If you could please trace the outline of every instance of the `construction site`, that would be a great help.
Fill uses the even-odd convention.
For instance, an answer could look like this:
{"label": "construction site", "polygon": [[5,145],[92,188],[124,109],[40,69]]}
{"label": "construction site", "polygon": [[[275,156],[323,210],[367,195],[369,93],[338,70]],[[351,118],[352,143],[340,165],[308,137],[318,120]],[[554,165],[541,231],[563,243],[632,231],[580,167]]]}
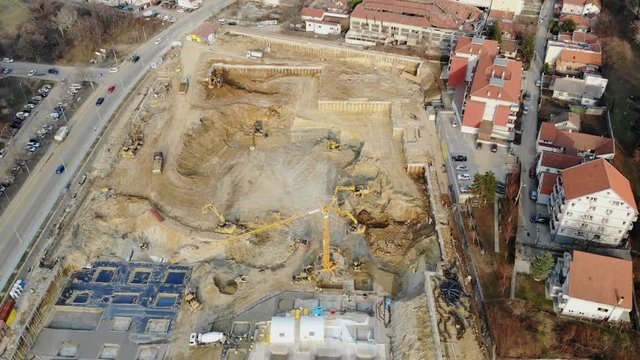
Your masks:
{"label": "construction site", "polygon": [[[315,304],[264,310],[265,320],[285,314],[310,325],[316,320],[304,320],[312,308],[321,307],[329,314],[359,310],[372,316],[345,321],[328,317],[322,328],[332,321],[367,326],[357,328],[382,339],[378,347],[364,348],[357,358],[433,359],[440,338],[450,336],[466,343],[449,358],[483,358],[472,333],[460,330],[471,326],[467,309],[453,320],[441,319],[431,323],[425,292],[424,272],[434,272],[443,256],[424,173],[438,147],[424,108],[425,99],[438,94],[434,74],[439,74],[439,64],[430,64],[416,58],[301,45],[227,31],[210,48],[190,42],[168,52],[161,67],[149,74],[106,132],[92,168],[77,195],[76,208],[60,228],[58,245],[47,254],[66,269],[78,269],[95,261],[126,261],[181,264],[192,269],[182,308],[171,327],[172,338],[164,358],[176,359],[218,356],[241,359],[277,358],[275,350],[256,345],[246,346],[248,329],[231,342],[236,347],[198,347],[189,345],[189,334],[213,330],[233,334],[234,317],[277,294],[289,291],[309,294],[317,300]],[[435,292],[437,304],[442,302],[441,292],[454,292],[456,305],[465,291],[451,284]],[[252,341],[272,339],[255,319],[251,327]],[[448,334],[433,335],[433,325],[446,327],[452,321]],[[374,322],[377,314],[388,336],[382,336]],[[352,338],[372,342],[373,337],[356,333]],[[321,299],[317,296],[338,296],[339,304]],[[451,313],[449,306],[437,306],[438,312]]]}

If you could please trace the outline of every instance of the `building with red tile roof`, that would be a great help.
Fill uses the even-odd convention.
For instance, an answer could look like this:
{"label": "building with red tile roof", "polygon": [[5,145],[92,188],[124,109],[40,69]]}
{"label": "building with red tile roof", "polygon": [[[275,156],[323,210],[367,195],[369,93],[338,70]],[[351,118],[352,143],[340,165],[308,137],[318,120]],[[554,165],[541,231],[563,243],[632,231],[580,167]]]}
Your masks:
{"label": "building with red tile roof", "polygon": [[541,172],[539,178],[538,186],[537,191],[537,196],[536,203],[544,205],[548,203],[549,198],[553,192],[553,189],[559,175],[554,173],[548,172]]}
{"label": "building with red tile roof", "polygon": [[553,152],[577,156],[587,159],[613,159],[615,152],[615,144],[613,139],[607,137],[557,129],[553,123],[543,122],[540,129],[537,140],[536,148],[539,153],[545,151]]}
{"label": "building with red tile roof", "polygon": [[571,316],[600,321],[630,321],[630,314],[633,302],[633,265],[631,260],[611,257],[574,250],[572,254],[566,253],[558,259],[555,268],[546,283],[548,296],[553,300],[554,310],[560,315]]}
{"label": "building with red tile roof", "polygon": [[448,87],[455,88],[454,107],[457,116],[461,121],[461,131],[465,133],[478,134],[478,140],[489,142],[495,139],[512,140],[515,134],[513,130],[519,106],[522,77],[522,62],[498,56],[498,45],[496,41],[479,38],[470,39],[462,36],[452,53],[448,74]]}
{"label": "building with red tile roof", "polygon": [[454,38],[454,34],[476,34],[481,30],[484,14],[480,9],[448,0],[435,0],[429,3],[420,3],[402,0],[365,0],[356,7],[350,16],[350,29],[345,38],[346,43],[363,45],[388,44],[401,44],[412,45],[427,44],[438,47],[449,46]]}
{"label": "building with red tile roof", "polygon": [[576,31],[572,34],[566,33],[562,33],[558,35],[558,40],[552,40],[548,41],[544,62],[553,67],[560,67],[560,72],[564,71],[570,73],[574,73],[588,67],[592,67],[596,69],[602,65],[602,48],[598,37],[590,33],[586,33],[581,31]]}
{"label": "building with red tile roof", "polygon": [[558,238],[558,242],[564,242],[566,238],[579,240],[585,242],[610,246],[619,246],[627,237],[638,215],[637,204],[629,181],[606,160],[598,159],[581,164],[561,171],[548,204],[549,212],[552,216],[550,224],[552,238]]}

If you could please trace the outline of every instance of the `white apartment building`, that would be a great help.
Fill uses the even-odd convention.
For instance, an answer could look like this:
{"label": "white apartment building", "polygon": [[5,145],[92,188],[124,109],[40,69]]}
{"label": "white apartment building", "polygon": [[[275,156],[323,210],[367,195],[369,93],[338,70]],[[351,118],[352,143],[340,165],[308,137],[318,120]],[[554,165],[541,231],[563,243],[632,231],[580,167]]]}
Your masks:
{"label": "white apartment building", "polygon": [[632,262],[627,260],[598,255],[579,251],[573,251],[573,255],[565,252],[563,257],[558,259],[553,272],[546,282],[546,288],[547,298],[552,299],[554,310],[560,315],[579,317],[593,320],[618,321],[630,321],[630,312],[632,308],[633,285]]}
{"label": "white apartment building", "polygon": [[608,246],[618,246],[627,238],[632,227],[638,216],[638,211],[633,192],[628,180],[606,160],[599,159],[569,168],[562,171],[555,184],[547,207],[551,218],[550,229],[553,241],[566,244],[578,242]]}

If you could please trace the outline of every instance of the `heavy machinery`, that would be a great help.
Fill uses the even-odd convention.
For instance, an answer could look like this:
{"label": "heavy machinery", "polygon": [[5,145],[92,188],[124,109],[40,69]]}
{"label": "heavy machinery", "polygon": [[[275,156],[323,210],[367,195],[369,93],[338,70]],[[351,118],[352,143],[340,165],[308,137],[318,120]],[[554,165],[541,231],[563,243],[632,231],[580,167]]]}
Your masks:
{"label": "heavy machinery", "polygon": [[213,87],[219,88],[223,85],[224,81],[222,74],[222,70],[216,70],[216,68],[212,68],[211,73],[208,80],[208,88],[212,89]]}
{"label": "heavy machinery", "polygon": [[330,150],[339,150],[341,145],[340,146],[340,142],[336,140],[328,140],[327,143],[327,148]]}
{"label": "heavy machinery", "polygon": [[369,190],[367,186],[357,185],[353,185],[355,186],[336,186],[335,190],[334,191],[334,197],[336,197],[340,191],[350,191],[354,193],[354,195],[359,196],[365,195],[369,194]]}
{"label": "heavy machinery", "polygon": [[331,208],[333,202],[328,205],[322,208],[323,218],[323,231],[322,254],[322,270],[326,272],[331,272],[335,267],[335,265],[331,259],[330,255],[331,239],[330,235],[329,216]]}
{"label": "heavy machinery", "polygon": [[236,225],[226,220],[222,213],[217,210],[213,204],[209,203],[202,208],[202,212],[206,214],[210,209],[219,218],[220,222],[218,225],[218,229],[224,233],[228,234],[232,234],[236,231],[237,227]]}
{"label": "heavy machinery", "polygon": [[337,206],[335,208],[336,210],[340,215],[348,217],[353,223],[349,228],[350,233],[362,234],[366,231],[366,227],[364,224],[360,224],[355,216],[350,213],[350,212],[343,209]]}
{"label": "heavy machinery", "polygon": [[210,332],[206,333],[190,333],[190,346],[207,346],[220,345],[224,345],[227,339],[226,334],[219,332]]}
{"label": "heavy machinery", "polygon": [[194,312],[198,310],[202,307],[202,305],[198,299],[197,296],[197,289],[189,289],[184,296],[184,301],[188,306],[190,310],[190,311]]}

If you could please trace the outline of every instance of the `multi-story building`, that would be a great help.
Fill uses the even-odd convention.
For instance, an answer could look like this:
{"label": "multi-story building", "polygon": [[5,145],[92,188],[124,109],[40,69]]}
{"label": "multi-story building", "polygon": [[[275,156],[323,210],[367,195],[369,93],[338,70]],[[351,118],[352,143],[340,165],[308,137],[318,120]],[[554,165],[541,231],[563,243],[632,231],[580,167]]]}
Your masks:
{"label": "multi-story building", "polygon": [[370,46],[378,44],[394,44],[415,46],[423,44],[444,51],[448,51],[456,36],[469,35],[473,36],[481,31],[484,23],[484,13],[476,7],[461,4],[453,1],[443,0],[437,0],[427,3],[421,3],[402,0],[366,0],[355,7],[350,18],[350,28],[345,37],[346,43]]}
{"label": "multi-story building", "polygon": [[539,132],[536,144],[536,149],[538,153],[546,151],[578,156],[589,160],[598,158],[601,159],[613,159],[615,152],[615,144],[613,139],[606,137],[572,131],[560,130],[554,124],[547,122],[543,122]]}
{"label": "multi-story building", "polygon": [[629,181],[607,161],[602,159],[592,161],[563,170],[556,181],[548,205],[548,209],[551,216],[550,227],[552,239],[559,243],[586,243],[607,246],[618,246],[627,238],[632,227],[638,216],[637,206]]}
{"label": "multi-story building", "polygon": [[555,68],[558,72],[573,73],[578,73],[589,68],[596,69],[602,65],[602,53],[601,44],[598,37],[590,33],[586,33],[581,31],[576,31],[572,34],[565,33],[559,34],[557,40],[550,40],[547,44],[547,49],[544,62]]}
{"label": "multi-story building", "polygon": [[479,38],[460,37],[450,59],[448,75],[448,86],[454,90],[454,110],[461,125],[461,131],[465,133],[478,134],[478,141],[487,142],[492,142],[497,139],[511,141],[515,135],[514,129],[517,113],[520,107],[520,98],[522,75],[522,62],[497,56],[499,44],[495,41]]}
{"label": "multi-story building", "polygon": [[588,253],[580,251],[573,251],[573,255],[564,252],[563,257],[558,259],[555,267],[551,275],[546,282],[546,288],[547,298],[552,299],[554,310],[560,315],[570,316],[602,321],[630,321],[630,314],[633,302],[633,286],[632,261]]}
{"label": "multi-story building", "polygon": [[535,174],[538,179],[537,198],[537,203],[543,205],[548,204],[550,196],[551,196],[558,177],[562,170],[581,164],[584,159],[580,157],[576,156],[544,151],[541,155],[535,168]]}
{"label": "multi-story building", "polygon": [[300,13],[301,20],[305,21],[305,30],[309,32],[313,32],[317,34],[326,35],[339,35],[342,30],[342,25],[343,21],[347,25],[349,16],[347,8],[343,7],[341,3],[322,3],[318,6],[324,6],[324,8],[303,7]]}

